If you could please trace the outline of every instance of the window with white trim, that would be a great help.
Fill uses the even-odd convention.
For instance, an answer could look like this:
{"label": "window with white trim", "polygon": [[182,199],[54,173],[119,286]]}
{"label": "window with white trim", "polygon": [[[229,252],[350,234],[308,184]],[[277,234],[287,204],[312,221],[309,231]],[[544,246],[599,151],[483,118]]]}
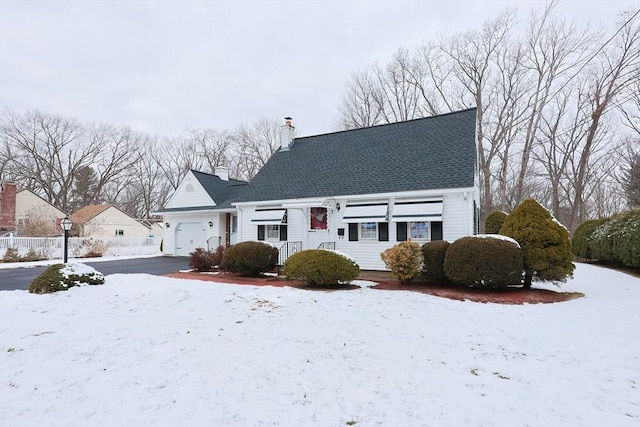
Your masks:
{"label": "window with white trim", "polygon": [[364,222],[359,224],[359,236],[360,240],[378,240],[377,222]]}
{"label": "window with white trim", "polygon": [[278,225],[266,225],[266,239],[269,240],[279,240],[280,236],[280,226]]}
{"label": "window with white trim", "polygon": [[429,240],[429,223],[425,221],[421,221],[419,222],[409,222],[410,235],[411,240]]}

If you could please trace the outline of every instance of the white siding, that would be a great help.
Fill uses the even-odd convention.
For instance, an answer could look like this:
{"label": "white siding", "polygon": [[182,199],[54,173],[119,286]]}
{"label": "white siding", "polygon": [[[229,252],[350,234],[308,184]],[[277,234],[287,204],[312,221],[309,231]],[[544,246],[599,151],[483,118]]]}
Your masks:
{"label": "white siding", "polygon": [[344,253],[355,259],[361,270],[386,270],[385,266],[380,257],[381,253],[388,248],[396,244],[395,231],[395,226],[392,235],[390,226],[390,231],[389,242],[366,242],[360,241],[354,242],[348,241],[348,230],[345,230],[345,237],[336,242],[336,250]]}
{"label": "white siding", "polygon": [[456,193],[454,194],[449,194],[444,197],[443,204],[443,239],[451,242],[463,236],[465,232],[464,219],[465,217],[463,207],[463,198],[462,194]]}
{"label": "white siding", "polygon": [[295,208],[295,209],[291,208],[287,209],[288,223],[288,228],[287,232],[288,236],[288,241],[303,241],[303,249],[308,249],[304,246],[304,242],[306,236],[304,235],[305,229],[306,220],[302,209]]}
{"label": "white siding", "polygon": [[[287,208],[287,241],[304,241],[305,237],[303,234],[306,221],[303,210],[295,208]],[[258,236],[257,231],[258,224],[251,223],[252,214],[257,206],[247,206],[239,209],[239,232],[238,241],[257,241]],[[277,247],[281,246],[286,242],[273,239],[265,240]]]}
{"label": "white siding", "polygon": [[[362,270],[386,270],[380,256],[383,251],[397,244],[396,222],[389,222],[389,241],[385,242],[375,241],[357,241],[353,242],[348,240],[348,225],[343,219],[344,213],[348,200],[337,200],[343,208],[339,213],[329,209],[329,236],[327,241],[336,241],[336,250],[343,252],[354,258]],[[465,236],[473,234],[473,203],[474,193],[471,191],[461,192],[447,192],[443,195],[430,193],[424,195],[416,194],[411,195],[411,199],[442,197],[443,201],[442,209],[443,239],[452,241]],[[310,245],[308,226],[308,209],[288,208],[288,241],[303,241],[303,249],[314,249],[316,245]],[[255,206],[245,206],[240,209],[239,241],[257,240],[257,226],[251,223],[250,218]],[[360,203],[380,201],[380,198],[358,199]],[[344,236],[337,237],[337,228],[344,228]],[[397,200],[406,200],[406,196],[400,194]],[[272,241],[279,248],[284,242]],[[278,203],[269,207],[279,207]]]}
{"label": "white siding", "polygon": [[28,220],[45,225],[47,229],[40,229],[46,236],[60,235],[61,231],[57,224],[57,220],[65,217],[65,213],[55,207],[28,190],[23,190],[16,193],[16,208],[15,213],[16,227],[23,228]]}
{"label": "white siding", "polygon": [[[150,233],[150,229],[125,213],[111,206],[107,209],[85,223],[83,227],[83,237],[133,237],[135,238],[148,237]],[[115,230],[123,230],[123,235],[117,235]]]}
{"label": "white siding", "polygon": [[[221,236],[223,246],[225,242],[226,226],[226,217],[225,213],[209,213],[195,211],[188,213],[164,214],[165,226],[163,244],[163,253],[166,255],[176,255],[176,227],[181,223],[189,223],[198,222],[202,224],[205,243],[210,237]],[[209,227],[208,222],[213,220],[213,227]],[[165,227],[168,222],[169,228]]]}
{"label": "white siding", "polygon": [[191,171],[185,176],[185,177],[165,207],[165,209],[187,207],[215,206],[215,202],[211,198],[206,191],[195,177]]}

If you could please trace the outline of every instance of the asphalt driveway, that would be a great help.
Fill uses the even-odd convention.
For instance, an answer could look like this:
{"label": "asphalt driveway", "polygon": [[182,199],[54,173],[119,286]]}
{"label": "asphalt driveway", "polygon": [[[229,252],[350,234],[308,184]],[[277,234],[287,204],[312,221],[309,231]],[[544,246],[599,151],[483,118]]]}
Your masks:
{"label": "asphalt driveway", "polygon": [[[188,262],[188,257],[156,257],[94,262],[87,261],[83,263],[92,267],[106,275],[121,273],[126,274],[144,273],[148,274],[159,275],[189,269]],[[46,269],[46,266],[35,267],[8,269],[0,269],[0,291],[5,290],[27,290],[30,284],[36,276]]]}

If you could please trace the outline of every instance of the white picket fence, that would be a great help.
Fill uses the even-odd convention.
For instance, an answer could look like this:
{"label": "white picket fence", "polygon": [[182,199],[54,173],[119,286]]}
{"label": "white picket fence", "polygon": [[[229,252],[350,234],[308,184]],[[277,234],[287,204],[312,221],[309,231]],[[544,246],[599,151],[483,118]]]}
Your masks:
{"label": "white picket fence", "polygon": [[[160,253],[161,237],[142,237],[138,238],[122,237],[88,238],[70,237],[68,241],[68,254],[69,258],[82,257],[92,250],[98,249],[106,256],[151,255]],[[62,258],[64,249],[64,237],[0,237],[0,258],[2,258],[8,248],[15,248],[20,255],[25,255],[30,249],[49,259]]]}

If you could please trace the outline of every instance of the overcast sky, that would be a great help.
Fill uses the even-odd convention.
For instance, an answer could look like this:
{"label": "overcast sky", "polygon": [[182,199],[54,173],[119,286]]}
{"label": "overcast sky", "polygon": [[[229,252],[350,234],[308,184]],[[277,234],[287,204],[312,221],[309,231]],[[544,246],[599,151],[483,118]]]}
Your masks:
{"label": "overcast sky", "polygon": [[[20,113],[30,108],[78,119],[83,122],[106,122],[153,134],[180,135],[188,128],[208,127],[227,129],[265,117],[280,119],[289,114],[303,136],[336,130],[339,103],[350,74],[376,61],[384,64],[399,47],[413,49],[440,34],[452,35],[474,27],[510,6],[516,6],[523,23],[532,9],[544,7],[544,1],[485,1],[162,1],[58,1],[0,0],[0,108],[10,108]],[[615,32],[616,13],[626,7],[639,7],[640,1],[562,0],[558,9],[567,18],[605,28],[609,36]]]}

